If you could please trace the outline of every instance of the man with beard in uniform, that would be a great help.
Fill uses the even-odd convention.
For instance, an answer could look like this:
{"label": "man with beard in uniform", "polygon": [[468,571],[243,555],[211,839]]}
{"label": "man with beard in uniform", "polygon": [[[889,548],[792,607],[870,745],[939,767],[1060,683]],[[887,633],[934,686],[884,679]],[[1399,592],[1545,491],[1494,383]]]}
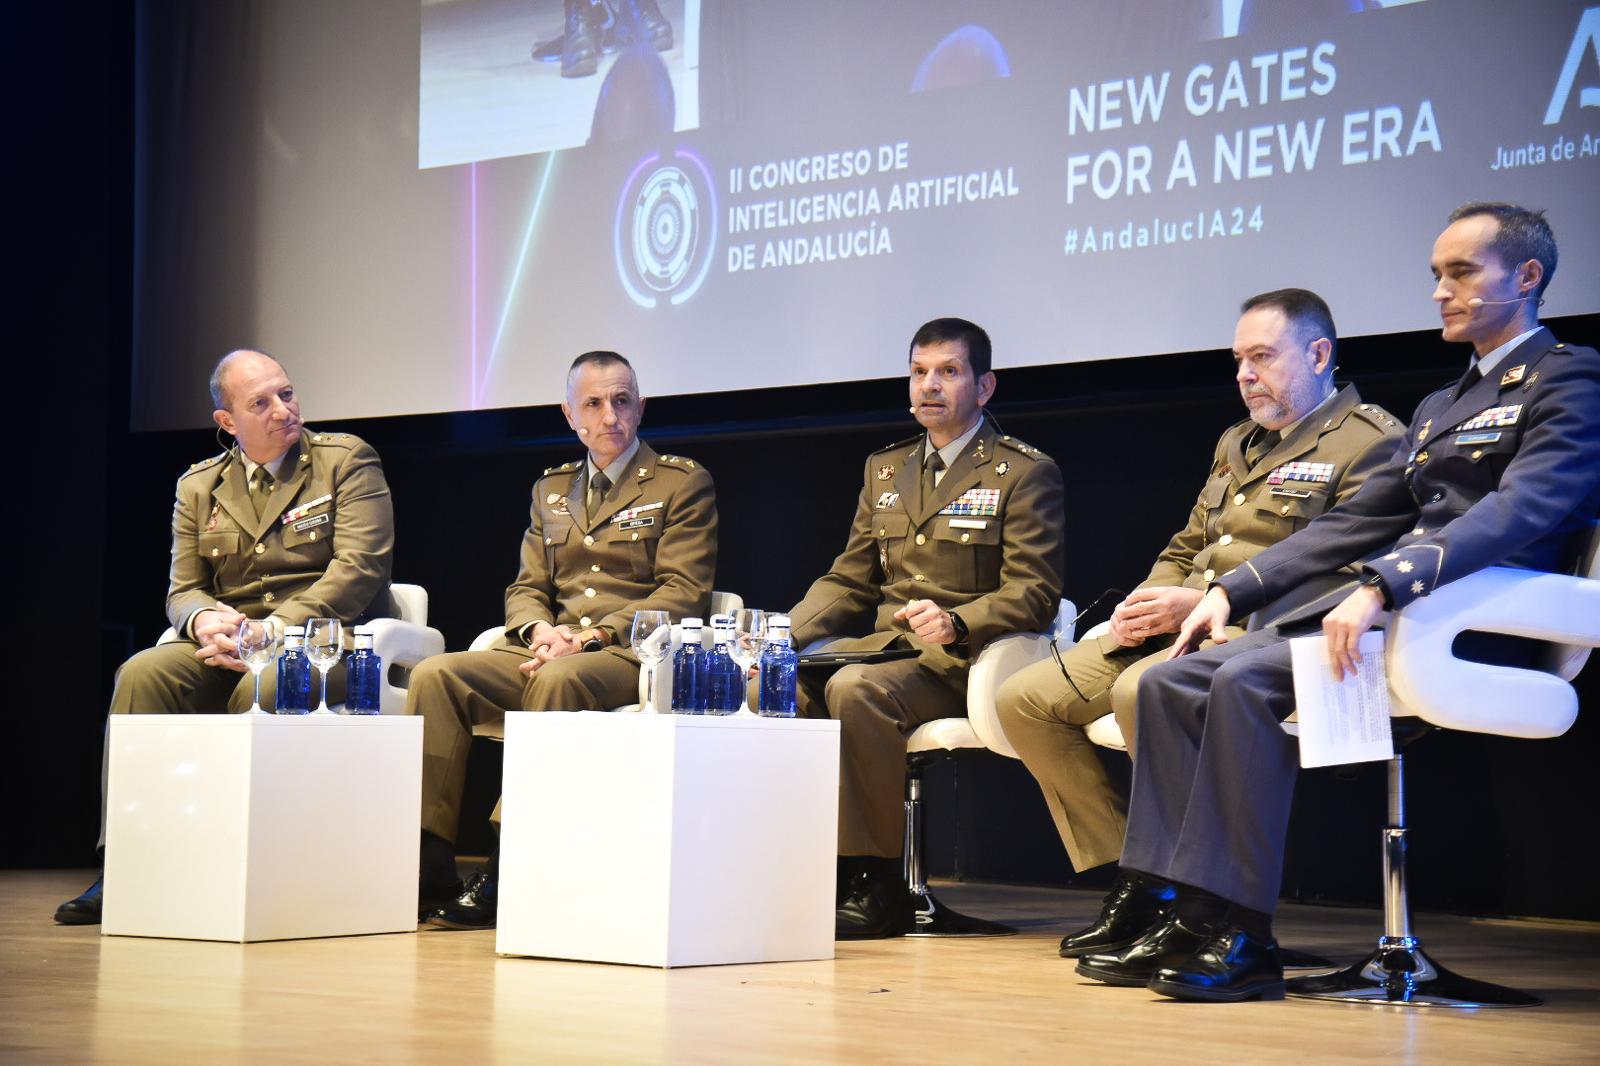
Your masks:
{"label": "man with beard in uniform", "polygon": [[[261,351],[239,350],[222,357],[213,372],[210,385],[216,425],[235,439],[235,447],[195,464],[178,480],[166,616],[180,638],[139,652],[118,669],[110,713],[243,712],[252,705],[254,681],[237,654],[236,633],[245,618],[264,620],[280,641],[285,627],[320,617],[339,618],[348,626],[387,614],[394,533],[390,495],[377,453],[353,434],[310,431],[302,423],[297,395],[281,364]],[[102,914],[102,885],[99,879],[87,892],[57,908],[55,920],[65,924],[97,924]],[[275,672],[261,674],[262,705],[276,706]],[[341,700],[345,676],[343,662],[330,677],[330,699]],[[106,844],[103,813],[100,847]]]}
{"label": "man with beard in uniform", "polygon": [[866,629],[869,635],[829,640],[830,651],[915,648],[917,657],[844,667],[826,677],[802,670],[797,696],[802,717],[832,716],[841,722],[840,881],[835,934],[846,939],[891,937],[911,932],[915,914],[901,868],[906,734],[927,720],[965,715],[968,666],[988,642],[1007,633],[1046,630],[1058,609],[1061,586],[1062,482],[1057,464],[1036,449],[998,431],[983,411],[995,389],[989,336],[971,321],[944,317],[921,326],[910,343],[910,408],[926,432],[870,455],[849,540],[828,574],[818,579],[791,613],[795,645]]}
{"label": "man with beard in uniform", "polygon": [[[1164,659],[1179,626],[1213,579],[1297,530],[1332,505],[1351,497],[1373,469],[1387,461],[1400,438],[1400,426],[1386,411],[1362,401],[1354,386],[1335,389],[1336,329],[1325,301],[1305,289],[1283,289],[1251,297],[1241,305],[1233,346],[1237,383],[1250,417],[1229,428],[1217,442],[1209,477],[1183,529],[1174,535],[1144,581],[1112,612],[1110,632],[1017,672],[1001,687],[996,706],[1005,734],[1037,780],[1074,867],[1081,871],[1118,859],[1126,823],[1126,799],[1113,786],[1084,728],[1113,710],[1131,754],[1134,750],[1134,693],[1144,670]],[[1170,888],[1124,877],[1113,888],[1097,921],[1063,939],[1060,950],[1064,957],[1120,949],[1146,930],[1170,896]],[[1278,604],[1257,613],[1264,623],[1293,604]]]}
{"label": "man with beard in uniform", "polygon": [[605,710],[637,701],[640,665],[629,645],[632,618],[638,610],[664,610],[674,617],[702,615],[709,603],[715,569],[717,517],[712,479],[694,460],[660,455],[636,437],[645,402],[630,363],[614,351],[591,351],[577,357],[569,372],[563,413],[588,452],[585,458],[546,470],[533,486],[530,525],[522,540],[520,573],[506,592],[505,643],[492,649],[427,658],[412,675],[407,710],[425,718],[422,802],[422,900],[428,924],[455,929],[492,928],[497,918],[498,854],[462,888],[455,881],[454,843],[473,725],[501,719],[508,710]]}

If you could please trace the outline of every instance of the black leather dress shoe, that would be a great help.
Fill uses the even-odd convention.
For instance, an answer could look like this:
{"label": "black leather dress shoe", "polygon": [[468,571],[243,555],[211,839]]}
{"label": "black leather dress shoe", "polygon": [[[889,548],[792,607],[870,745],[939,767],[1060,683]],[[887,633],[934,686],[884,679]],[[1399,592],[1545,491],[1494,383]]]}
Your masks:
{"label": "black leather dress shoe", "polygon": [[418,921],[426,921],[434,912],[451,905],[465,892],[465,886],[459,878],[431,878],[425,875],[419,880]]}
{"label": "black leather dress shoe", "polygon": [[562,49],[561,76],[567,78],[591,76],[597,71],[601,34],[604,26],[610,22],[610,14],[602,0],[565,0],[565,30]]}
{"label": "black leather dress shoe", "polygon": [[1149,989],[1162,995],[1183,1000],[1218,1002],[1235,1002],[1258,999],[1282,999],[1285,993],[1283,969],[1276,942],[1258,940],[1236,927],[1220,927],[1188,960],[1161,968],[1149,981]]}
{"label": "black leather dress shoe", "polygon": [[466,930],[493,929],[497,919],[497,880],[481,870],[468,880],[459,896],[449,903],[435,910],[424,919],[428,925],[447,929]]}
{"label": "black leather dress shoe", "polygon": [[1152,883],[1137,875],[1122,873],[1107,897],[1098,918],[1088,926],[1063,938],[1058,953],[1063,957],[1079,957],[1097,954],[1114,954],[1130,946],[1160,921],[1167,907],[1175,897],[1175,890],[1169,885]]}
{"label": "black leather dress shoe", "polygon": [[1160,969],[1179,965],[1209,940],[1210,930],[1205,928],[1197,929],[1187,926],[1173,913],[1168,913],[1161,922],[1121,952],[1083,956],[1079,960],[1075,970],[1080,975],[1112,985],[1127,987],[1144,987]]}
{"label": "black leather dress shoe", "polygon": [[848,885],[844,900],[836,909],[836,939],[845,940],[881,939],[904,936],[913,930],[915,923],[914,905],[907,886],[900,878],[879,876],[866,871],[854,873]]}
{"label": "black leather dress shoe", "polygon": [[669,51],[673,45],[673,34],[670,22],[663,16],[655,0],[626,0],[626,11],[632,17],[623,20],[625,25],[632,23],[630,34],[641,33],[645,43],[657,51]]}
{"label": "black leather dress shoe", "polygon": [[79,896],[61,904],[54,913],[54,921],[59,924],[74,925],[87,925],[100,924],[102,920],[103,886],[103,875]]}

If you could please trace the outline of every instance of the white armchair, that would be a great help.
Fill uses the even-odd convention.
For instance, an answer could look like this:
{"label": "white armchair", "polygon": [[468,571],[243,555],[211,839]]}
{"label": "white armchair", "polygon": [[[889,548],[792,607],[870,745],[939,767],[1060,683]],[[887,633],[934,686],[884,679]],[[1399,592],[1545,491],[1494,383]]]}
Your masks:
{"label": "white armchair", "polygon": [[[641,669],[638,702],[610,709],[615,712],[637,712],[644,709],[663,714],[671,710],[672,674],[672,658],[682,644],[680,627],[675,623],[672,628],[672,639],[666,660],[654,667],[654,678],[650,678],[650,668]],[[711,599],[711,614],[731,614],[743,608],[743,599],[736,594],[722,591],[713,591]],[[496,626],[482,631],[471,643],[469,650],[476,651],[488,650],[496,646],[505,636],[505,626]],[[477,725],[473,731],[475,735],[503,739],[504,731],[503,720]],[[703,631],[702,642],[709,648],[714,636],[708,624]]]}
{"label": "white armchair", "polygon": [[1019,757],[1002,730],[996,708],[996,697],[1003,682],[1019,670],[1050,655],[1051,643],[1063,651],[1072,645],[1076,609],[1071,600],[1062,600],[1050,631],[1045,634],[1014,633],[992,641],[976,656],[968,676],[967,717],[934,720],[918,727],[907,738],[906,822],[904,848],[904,871],[916,910],[916,925],[911,937],[962,937],[1012,935],[1014,928],[961,914],[943,906],[928,889],[923,866],[922,779],[924,767],[954,751],[966,748],[984,748],[1009,758]]}
{"label": "white armchair", "polygon": [[[405,712],[409,674],[424,658],[444,652],[444,637],[438,630],[427,626],[428,592],[420,585],[395,583],[390,586],[391,605],[395,616],[375,619],[366,624],[372,627],[374,642],[373,649],[383,663],[384,675],[380,698],[380,714],[401,714]],[[170,643],[181,639],[170,626],[160,637],[156,644]]]}

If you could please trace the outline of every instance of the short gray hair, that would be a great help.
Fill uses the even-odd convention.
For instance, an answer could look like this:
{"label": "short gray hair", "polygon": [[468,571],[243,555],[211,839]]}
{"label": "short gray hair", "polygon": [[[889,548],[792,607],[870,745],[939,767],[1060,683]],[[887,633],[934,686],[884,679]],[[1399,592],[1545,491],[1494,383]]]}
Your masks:
{"label": "short gray hair", "polygon": [[228,410],[229,399],[224,383],[226,371],[237,358],[247,355],[257,355],[271,360],[281,367],[284,365],[274,357],[260,349],[242,348],[228,352],[216,363],[209,379],[209,391],[215,409]]}

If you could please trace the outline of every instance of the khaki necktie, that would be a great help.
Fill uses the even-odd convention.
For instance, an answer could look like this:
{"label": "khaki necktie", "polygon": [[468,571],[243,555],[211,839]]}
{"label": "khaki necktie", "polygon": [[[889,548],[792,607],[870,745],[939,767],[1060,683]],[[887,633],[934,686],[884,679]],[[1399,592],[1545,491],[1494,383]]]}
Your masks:
{"label": "khaki necktie", "polygon": [[1247,464],[1251,469],[1264,458],[1281,440],[1281,434],[1277,431],[1257,432],[1255,441],[1247,447],[1245,454]]}
{"label": "khaki necktie", "polygon": [[937,485],[937,474],[945,468],[945,462],[940,454],[936,451],[930,454],[925,462],[922,475],[921,488],[924,507],[930,506],[934,498]]}
{"label": "khaki necktie", "polygon": [[597,471],[591,481],[587,491],[585,507],[588,518],[593,519],[604,499],[606,492],[610,489],[611,482],[603,471]]}
{"label": "khaki necktie", "polygon": [[270,472],[263,466],[258,467],[252,481],[251,498],[258,520],[266,513],[268,502],[273,490],[274,480]]}

